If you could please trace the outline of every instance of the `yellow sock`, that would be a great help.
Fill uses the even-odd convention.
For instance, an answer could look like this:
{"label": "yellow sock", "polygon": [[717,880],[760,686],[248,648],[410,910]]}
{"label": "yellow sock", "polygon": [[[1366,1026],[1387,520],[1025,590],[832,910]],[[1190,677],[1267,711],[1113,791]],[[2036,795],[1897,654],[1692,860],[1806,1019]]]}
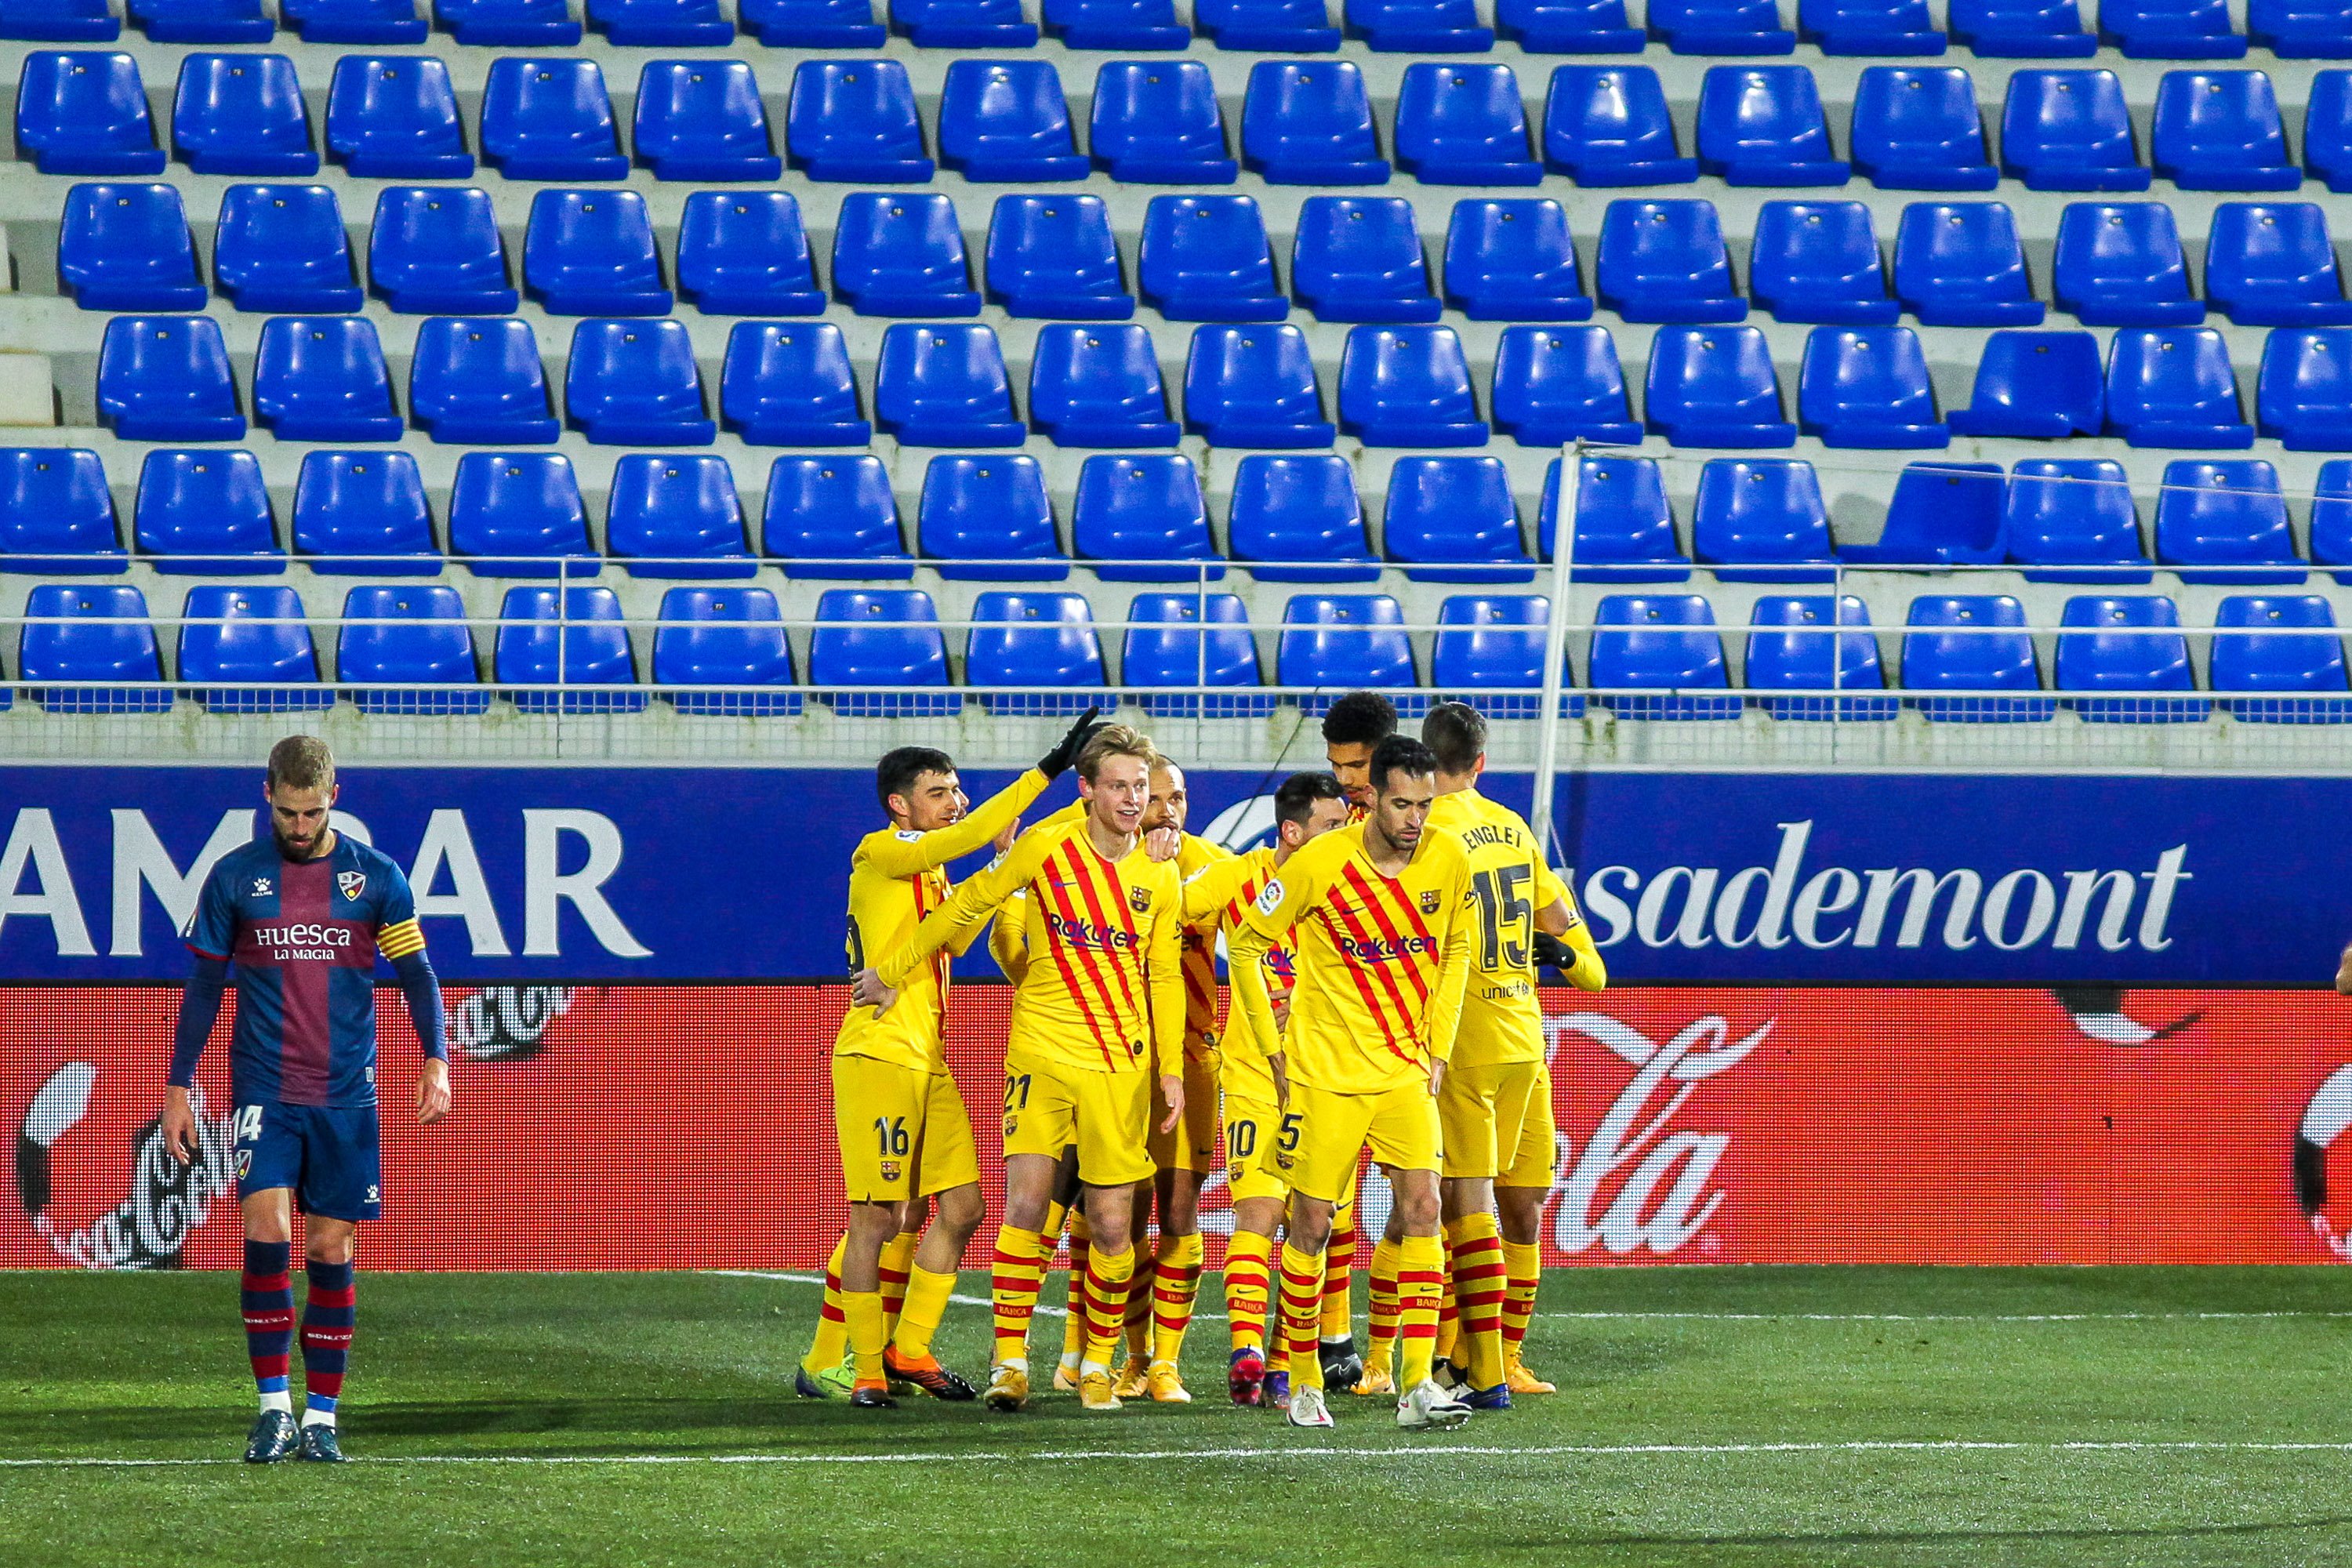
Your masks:
{"label": "yellow sock", "polygon": [[996,1363],[1017,1361],[1026,1364],[1026,1338],[1044,1272],[1043,1243],[1037,1232],[1004,1225],[1000,1230],[995,1250],[992,1287],[994,1347],[993,1359]]}
{"label": "yellow sock", "polygon": [[1131,1245],[1113,1253],[1098,1246],[1091,1249],[1086,1286],[1087,1325],[1080,1365],[1095,1364],[1108,1367],[1117,1349],[1123,1326],[1128,1296],[1136,1264],[1135,1250]]}
{"label": "yellow sock", "polygon": [[1400,1391],[1408,1391],[1431,1377],[1443,1271],[1443,1246],[1435,1236],[1408,1236],[1399,1243],[1397,1279],[1401,1347],[1397,1382]]}
{"label": "yellow sock", "polygon": [[1365,1359],[1368,1372],[1391,1368],[1398,1332],[1397,1264],[1397,1244],[1383,1237],[1375,1247],[1368,1276],[1368,1340]]}
{"label": "yellow sock", "polygon": [[1349,1338],[1352,1332],[1352,1280],[1358,1241],[1355,1204],[1350,1202],[1336,1209],[1324,1258],[1324,1278],[1319,1337],[1329,1342]]}
{"label": "yellow sock", "polygon": [[1445,1227],[1451,1249],[1450,1279],[1456,1302],[1458,1341],[1466,1352],[1469,1381],[1474,1388],[1487,1389],[1502,1384],[1505,1378],[1502,1320],[1507,1277],[1504,1251],[1494,1215],[1475,1213],[1462,1216]]}
{"label": "yellow sock", "polygon": [[1125,1307],[1124,1329],[1129,1358],[1139,1362],[1146,1361],[1150,1355],[1153,1291],[1157,1268],[1156,1257],[1139,1248]]}
{"label": "yellow sock", "polygon": [[1303,1252],[1285,1239],[1280,1255],[1280,1292],[1282,1328],[1295,1392],[1299,1387],[1323,1388],[1319,1347],[1324,1258],[1320,1255]]}
{"label": "yellow sock", "polygon": [[1507,1276],[1502,1328],[1506,1364],[1518,1363],[1535,1310],[1541,1277],[1541,1244],[1503,1242]]}
{"label": "yellow sock", "polygon": [[1457,1353],[1460,1324],[1454,1291],[1451,1242],[1441,1237],[1442,1263],[1436,1337],[1433,1342],[1434,1359],[1460,1363],[1465,1358]]}
{"label": "yellow sock", "polygon": [[1231,1350],[1265,1350],[1270,1288],[1271,1237],[1246,1231],[1236,1231],[1229,1242],[1224,1268],[1224,1289],[1228,1316]]}
{"label": "yellow sock", "polygon": [[885,1245],[879,1256],[878,1275],[886,1335],[893,1331],[903,1307],[918,1237],[912,1233],[899,1233]]}
{"label": "yellow sock", "polygon": [[1065,1364],[1075,1368],[1083,1357],[1088,1311],[1087,1284],[1091,1251],[1090,1227],[1082,1210],[1074,1209],[1069,1215],[1069,1264],[1066,1306],[1066,1325],[1062,1359]]}
{"label": "yellow sock", "polygon": [[904,1303],[895,1329],[894,1342],[902,1356],[912,1362],[929,1356],[931,1344],[958,1278],[954,1272],[939,1273],[913,1265]]}
{"label": "yellow sock", "polygon": [[884,1316],[881,1297],[877,1291],[842,1291],[850,1352],[855,1361],[856,1383],[862,1385],[884,1384],[883,1351],[887,1342],[883,1328]]}
{"label": "yellow sock", "polygon": [[1153,1279],[1151,1360],[1176,1363],[1195,1308],[1204,1251],[1202,1236],[1194,1234],[1171,1237],[1161,1236]]}
{"label": "yellow sock", "polygon": [[812,1375],[838,1364],[847,1352],[847,1331],[839,1284],[839,1275],[846,1242],[845,1232],[833,1248],[824,1269],[824,1287],[819,1323],[803,1365]]}
{"label": "yellow sock", "polygon": [[1062,1203],[1049,1201],[1048,1209],[1039,1233],[1045,1244],[1049,1261],[1053,1253],[1057,1251],[1066,1228],[1072,1217],[1070,1206]]}

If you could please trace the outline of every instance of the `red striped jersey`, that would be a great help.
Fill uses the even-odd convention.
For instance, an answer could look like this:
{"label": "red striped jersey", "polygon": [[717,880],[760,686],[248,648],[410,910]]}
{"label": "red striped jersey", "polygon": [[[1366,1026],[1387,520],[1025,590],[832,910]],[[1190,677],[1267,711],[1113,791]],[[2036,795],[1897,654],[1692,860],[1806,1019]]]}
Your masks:
{"label": "red striped jersey", "polygon": [[[1185,879],[1184,893],[1188,940],[1197,934],[1213,960],[1215,937],[1222,931],[1229,936],[1239,929],[1244,910],[1257,897],[1274,870],[1275,848],[1264,845],[1240,856],[1215,860]],[[1279,1040],[1262,1044],[1255,1037],[1238,1002],[1230,1006],[1220,1038],[1220,1081],[1224,1094],[1271,1103],[1277,1098],[1266,1056],[1280,1048]],[[1286,943],[1276,942],[1261,961],[1270,994],[1286,996],[1293,984],[1294,956]]]}
{"label": "red striped jersey", "polygon": [[[1185,923],[1181,931],[1181,969],[1185,987],[1185,1021],[1184,1051],[1188,1060],[1204,1060],[1219,1047],[1218,978],[1215,926]],[[1206,869],[1234,858],[1229,849],[1188,833],[1181,836],[1180,848],[1174,861],[1181,882],[1187,882]]]}

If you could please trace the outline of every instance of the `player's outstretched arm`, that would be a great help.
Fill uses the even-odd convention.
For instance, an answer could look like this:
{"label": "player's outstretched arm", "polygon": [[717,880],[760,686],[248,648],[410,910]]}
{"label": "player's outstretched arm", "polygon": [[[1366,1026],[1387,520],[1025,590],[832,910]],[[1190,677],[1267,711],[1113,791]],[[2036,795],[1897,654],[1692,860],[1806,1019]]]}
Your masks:
{"label": "player's outstretched arm", "polygon": [[1303,848],[1266,882],[1257,897],[1240,910],[1240,920],[1227,930],[1229,985],[1257,1047],[1272,1058],[1279,1052],[1281,1040],[1265,975],[1264,960],[1278,938],[1320,899],[1331,872],[1331,858],[1318,848],[1318,843],[1338,841],[1335,834]]}
{"label": "player's outstretched arm", "polygon": [[174,1045],[158,1131],[167,1152],[183,1163],[194,1163],[201,1148],[191,1098],[196,1068],[218,1016],[227,981],[227,965],[226,960],[198,952],[194,956],[194,970],[184,985],[175,1027]]}
{"label": "player's outstretched arm", "polygon": [[1235,856],[1214,860],[1183,881],[1181,916],[1186,927],[1205,926],[1215,922],[1246,880],[1250,863]]}
{"label": "player's outstretched arm", "polygon": [[1567,929],[1564,936],[1539,930],[1534,941],[1534,961],[1539,965],[1558,968],[1571,985],[1582,991],[1600,992],[1607,985],[1607,967],[1591,939],[1589,926],[1580,920]]}
{"label": "player's outstretched arm", "polygon": [[967,929],[976,929],[1036,875],[1045,851],[1045,836],[1034,828],[1016,841],[1010,853],[961,884],[947,901],[929,914],[906,941],[880,960],[870,973],[880,986],[894,991],[914,969]]}
{"label": "player's outstretched arm", "polygon": [[1051,782],[1044,773],[1032,768],[949,826],[929,832],[903,831],[874,834],[861,851],[866,864],[880,875],[895,878],[914,876],[980,850],[1012,826]]}

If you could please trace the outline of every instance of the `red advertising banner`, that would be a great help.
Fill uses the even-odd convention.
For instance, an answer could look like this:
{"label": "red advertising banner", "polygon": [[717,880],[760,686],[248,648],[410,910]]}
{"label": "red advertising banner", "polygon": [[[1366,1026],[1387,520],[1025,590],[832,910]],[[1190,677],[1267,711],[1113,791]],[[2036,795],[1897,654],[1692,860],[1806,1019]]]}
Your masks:
{"label": "red advertising banner", "polygon": [[[2315,1262],[2351,1224],[2352,1004],[2315,992],[1669,989],[1546,993],[1560,1156],[1545,1222],[1553,1264],[1770,1263],[2044,1264]],[[821,1264],[844,1218],[828,1089],[828,1047],[846,994],[841,987],[514,985],[452,992],[456,1110],[444,1126],[419,1130],[408,1107],[415,1050],[395,992],[382,993],[385,1215],[362,1242],[369,1267],[404,1268],[804,1268]],[[202,1073],[208,1153],[194,1169],[165,1160],[152,1132],[178,992],[163,986],[0,988],[0,1124],[14,1137],[13,1199],[0,1205],[0,1267],[230,1267],[236,1261],[225,1022]],[[996,1069],[1009,992],[974,985],[959,991],[949,1053],[973,1114],[992,1203],[1000,1184]],[[1213,1268],[1230,1213],[1215,1176],[1202,1205]],[[1366,1222],[1380,1223],[1387,1191],[1375,1174],[1365,1184]]]}

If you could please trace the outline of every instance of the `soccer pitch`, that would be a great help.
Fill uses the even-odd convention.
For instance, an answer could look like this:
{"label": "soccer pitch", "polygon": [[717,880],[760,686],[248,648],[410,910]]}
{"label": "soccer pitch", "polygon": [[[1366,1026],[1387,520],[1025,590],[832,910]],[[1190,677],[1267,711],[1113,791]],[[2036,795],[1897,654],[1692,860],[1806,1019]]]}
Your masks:
{"label": "soccer pitch", "polygon": [[[2343,1396],[2352,1298],[2330,1269],[1745,1269],[1554,1270],[1530,1342],[1529,1361],[1561,1388],[1444,1436],[1398,1432],[1387,1401],[1336,1397],[1337,1431],[1310,1435],[1224,1401],[1223,1320],[1198,1321],[1184,1363],[1197,1403],[1087,1416],[1064,1394],[1015,1417],[915,1401],[877,1415],[794,1398],[791,1380],[817,1300],[806,1275],[361,1275],[361,1325],[343,1424],[352,1465],[251,1469],[236,1462],[251,1412],[233,1274],[0,1274],[0,1563],[530,1563],[1411,1564],[1426,1562],[1578,1564],[2352,1564],[2352,1415]],[[985,1308],[951,1308],[940,1353],[970,1371],[985,1361]],[[1047,1366],[1061,1320],[1043,1317],[1033,1346]]]}

